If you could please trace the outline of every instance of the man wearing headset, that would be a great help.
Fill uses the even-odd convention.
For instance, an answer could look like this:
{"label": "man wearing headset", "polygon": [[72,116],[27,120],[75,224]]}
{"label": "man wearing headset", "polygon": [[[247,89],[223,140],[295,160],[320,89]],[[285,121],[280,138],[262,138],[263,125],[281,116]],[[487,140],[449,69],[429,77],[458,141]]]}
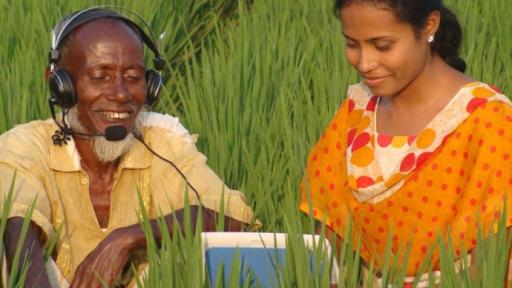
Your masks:
{"label": "man wearing headset", "polygon": [[[160,83],[153,83],[154,71],[147,71],[144,63],[143,44],[154,45],[139,27],[117,13],[100,9],[90,9],[69,16],[55,28],[67,30],[67,35],[53,44],[48,75],[52,92],[50,103],[54,120],[36,121],[17,126],[0,137],[0,193],[6,194],[15,173],[13,206],[10,212],[4,239],[7,261],[11,266],[19,239],[23,218],[35,202],[30,225],[22,252],[22,260],[26,255],[30,262],[26,283],[31,287],[50,287],[51,278],[55,277],[43,260],[43,247],[50,236],[59,230],[55,261],[57,268],[72,287],[101,287],[97,275],[107,283],[115,283],[135,252],[145,250],[146,240],[138,223],[139,195],[144,207],[152,218],[164,215],[171,232],[174,223],[183,229],[181,221],[185,197],[196,207],[202,206],[204,230],[215,230],[214,222],[222,200],[225,208],[225,223],[229,230],[242,230],[246,224],[254,223],[252,211],[246,204],[242,194],[226,187],[207,165],[205,157],[196,150],[194,138],[181,126],[176,118],[155,113],[141,112],[149,96],[156,98]],[[64,119],[56,120],[53,109],[54,104],[61,106]],[[161,233],[152,219],[156,241],[160,239]],[[159,157],[173,161],[174,168]],[[178,222],[173,221],[172,211],[176,212]],[[156,151],[159,155],[155,156],[148,149]],[[136,141],[136,136],[147,144]],[[194,216],[199,210],[193,208]]]}

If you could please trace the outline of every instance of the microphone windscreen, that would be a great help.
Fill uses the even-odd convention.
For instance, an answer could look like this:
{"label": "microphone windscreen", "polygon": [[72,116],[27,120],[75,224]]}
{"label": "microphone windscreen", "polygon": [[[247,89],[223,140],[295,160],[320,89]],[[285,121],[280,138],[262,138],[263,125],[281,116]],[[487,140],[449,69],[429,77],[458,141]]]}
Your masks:
{"label": "microphone windscreen", "polygon": [[120,125],[111,125],[113,126],[108,126],[105,130],[105,136],[106,140],[111,141],[119,141],[124,139],[128,133],[127,129],[124,126]]}

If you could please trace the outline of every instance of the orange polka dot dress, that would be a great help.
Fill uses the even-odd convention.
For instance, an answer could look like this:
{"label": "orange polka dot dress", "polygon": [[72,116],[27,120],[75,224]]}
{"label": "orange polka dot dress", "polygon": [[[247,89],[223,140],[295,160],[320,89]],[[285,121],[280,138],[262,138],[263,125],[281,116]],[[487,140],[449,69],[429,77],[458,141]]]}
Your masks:
{"label": "orange polka dot dress", "polygon": [[[354,239],[362,239],[361,256],[368,263],[372,261],[379,266],[385,254],[388,236],[392,238],[391,249],[396,253],[403,245],[412,245],[407,264],[407,275],[414,275],[440,232],[443,237],[450,235],[457,254],[461,252],[460,248],[469,250],[476,245],[477,231],[476,226],[491,227],[502,210],[506,198],[508,214],[507,227],[512,224],[512,111],[512,104],[507,97],[483,83],[475,82],[463,87],[421,133],[412,137],[389,137],[375,134],[375,112],[378,100],[363,83],[348,87],[348,96],[310,153],[307,163],[306,176],[301,186],[302,197],[299,208],[319,220],[323,221],[339,235],[343,234],[350,220],[354,226]],[[376,153],[377,145],[402,147],[402,158],[383,172]],[[435,268],[440,258],[436,251],[430,258]]]}

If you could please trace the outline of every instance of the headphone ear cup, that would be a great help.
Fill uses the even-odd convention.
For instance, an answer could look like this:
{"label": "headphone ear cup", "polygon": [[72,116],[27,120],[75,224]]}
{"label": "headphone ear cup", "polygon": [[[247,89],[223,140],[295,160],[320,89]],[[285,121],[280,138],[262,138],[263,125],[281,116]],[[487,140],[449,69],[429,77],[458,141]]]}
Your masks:
{"label": "headphone ear cup", "polygon": [[51,97],[51,101],[55,104],[63,108],[70,108],[74,106],[76,102],[76,95],[73,81],[69,73],[64,69],[60,69],[51,73],[49,79],[48,78]]}
{"label": "headphone ear cup", "polygon": [[148,69],[145,73],[147,89],[146,98],[145,103],[150,106],[154,105],[158,99],[158,95],[162,84],[162,80],[160,74],[158,73],[153,69]]}

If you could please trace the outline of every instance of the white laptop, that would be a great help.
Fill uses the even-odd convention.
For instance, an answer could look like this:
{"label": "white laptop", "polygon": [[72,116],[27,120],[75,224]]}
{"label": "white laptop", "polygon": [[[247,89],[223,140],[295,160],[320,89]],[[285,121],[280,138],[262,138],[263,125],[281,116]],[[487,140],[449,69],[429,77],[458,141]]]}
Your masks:
{"label": "white laptop", "polygon": [[[276,268],[286,265],[286,233],[260,233],[238,232],[203,232],[202,235],[204,261],[207,274],[207,279],[214,288],[218,284],[223,282],[225,287],[233,276],[230,272],[234,261],[239,260],[242,268],[238,279],[240,287],[250,281],[251,283],[250,287],[272,287],[276,282]],[[330,262],[331,248],[329,243],[326,239],[321,243],[319,235],[307,234],[303,236],[305,246],[312,251],[309,266],[313,256],[313,250],[321,244],[324,251],[326,268]],[[333,261],[331,272],[331,284],[337,284],[339,269],[336,261]]]}

